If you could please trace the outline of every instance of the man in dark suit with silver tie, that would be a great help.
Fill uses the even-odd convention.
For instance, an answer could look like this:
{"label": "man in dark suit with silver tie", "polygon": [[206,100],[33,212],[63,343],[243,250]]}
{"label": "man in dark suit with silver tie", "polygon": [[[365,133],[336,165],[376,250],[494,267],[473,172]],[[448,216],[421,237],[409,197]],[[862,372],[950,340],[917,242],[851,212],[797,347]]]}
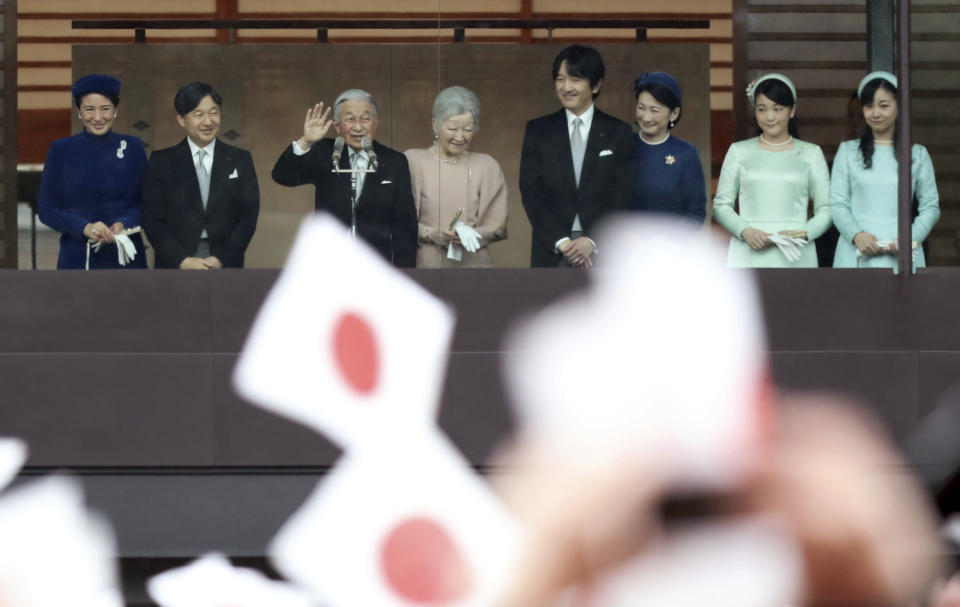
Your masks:
{"label": "man in dark suit with silver tie", "polygon": [[187,137],[177,145],[156,151],[152,154],[145,172],[142,196],[143,206],[142,222],[155,253],[155,267],[206,270],[226,267],[243,268],[245,251],[255,231],[259,210],[259,189],[251,153],[217,140],[221,121],[221,97],[209,84],[194,82],[180,88],[174,100],[178,124],[186,131]]}
{"label": "man in dark suit with silver tie", "polygon": [[555,89],[563,108],[554,113],[529,121],[526,127],[521,156],[519,182],[523,205],[532,226],[531,267],[568,266],[586,268],[593,266],[597,245],[590,235],[600,219],[627,206],[632,179],[633,132],[628,124],[597,109],[594,104],[605,76],[605,68],[599,52],[591,47],[572,45],[562,50],[555,59],[552,71]]}

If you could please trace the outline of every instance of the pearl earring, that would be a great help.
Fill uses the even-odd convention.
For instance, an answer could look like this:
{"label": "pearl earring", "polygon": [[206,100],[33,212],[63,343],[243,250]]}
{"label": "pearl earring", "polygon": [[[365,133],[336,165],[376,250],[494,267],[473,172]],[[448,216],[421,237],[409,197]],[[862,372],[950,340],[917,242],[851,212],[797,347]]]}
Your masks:
{"label": "pearl earring", "polygon": [[670,129],[674,128],[675,124],[676,124],[673,120],[669,121],[668,126]]}

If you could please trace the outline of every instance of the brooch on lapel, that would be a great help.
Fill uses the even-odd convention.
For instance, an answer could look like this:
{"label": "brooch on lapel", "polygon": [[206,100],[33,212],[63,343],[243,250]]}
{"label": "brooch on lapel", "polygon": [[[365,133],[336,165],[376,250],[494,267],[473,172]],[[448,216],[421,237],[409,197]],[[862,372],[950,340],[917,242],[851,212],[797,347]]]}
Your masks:
{"label": "brooch on lapel", "polygon": [[672,155],[667,155],[665,158],[665,162],[668,166],[672,165],[676,163],[676,158]]}
{"label": "brooch on lapel", "polygon": [[127,142],[125,140],[121,140],[119,146],[119,147],[116,152],[116,156],[121,159],[124,158],[124,150],[125,150],[127,146]]}

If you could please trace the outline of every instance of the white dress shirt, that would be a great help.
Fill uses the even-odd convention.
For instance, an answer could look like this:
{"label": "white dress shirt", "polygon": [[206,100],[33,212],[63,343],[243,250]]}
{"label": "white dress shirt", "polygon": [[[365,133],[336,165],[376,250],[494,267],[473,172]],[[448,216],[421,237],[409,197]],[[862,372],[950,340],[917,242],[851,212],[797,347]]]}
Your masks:
{"label": "white dress shirt", "polygon": [[[356,151],[351,146],[345,146],[348,151],[348,161],[352,162],[353,155],[359,155],[362,160],[358,168],[369,168],[369,159],[367,154],[364,150]],[[367,173],[357,173],[357,188],[356,197],[359,200]],[[293,153],[298,156],[306,154],[309,150],[309,148],[305,150],[298,144],[298,140],[293,140],[292,145]]]}

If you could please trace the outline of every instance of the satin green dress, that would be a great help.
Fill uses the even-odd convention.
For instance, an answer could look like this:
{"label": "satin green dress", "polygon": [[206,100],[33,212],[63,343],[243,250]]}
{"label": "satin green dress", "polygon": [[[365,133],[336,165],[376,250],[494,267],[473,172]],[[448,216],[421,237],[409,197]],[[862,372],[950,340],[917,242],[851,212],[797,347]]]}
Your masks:
{"label": "satin green dress", "polygon": [[[735,267],[817,267],[816,249],[813,242],[831,226],[829,171],[822,151],[818,145],[795,139],[791,150],[775,152],[759,148],[759,137],[733,143],[723,162],[713,209],[714,218],[732,235],[728,251],[728,265]],[[747,226],[771,233],[787,230],[806,230],[808,241],[800,258],[791,264],[775,245],[759,251],[752,250],[740,235]],[[811,199],[814,203],[812,216],[808,211]],[[739,209],[733,208],[736,200]]]}
{"label": "satin green dress", "polygon": [[[898,233],[898,166],[893,146],[875,146],[871,169],[864,168],[858,140],[849,140],[840,144],[835,158],[831,187],[831,210],[834,221],[840,233],[834,260],[834,268],[876,267],[898,269],[898,258],[893,253],[858,258],[853,240],[856,234],[863,231],[873,234],[880,240],[896,240]],[[912,240],[919,244],[913,253],[913,268],[925,266],[924,252],[920,245],[928,236],[940,215],[939,198],[932,161],[928,152],[922,145],[914,144],[911,150],[911,171],[912,191],[918,202],[918,215],[912,222]]]}

